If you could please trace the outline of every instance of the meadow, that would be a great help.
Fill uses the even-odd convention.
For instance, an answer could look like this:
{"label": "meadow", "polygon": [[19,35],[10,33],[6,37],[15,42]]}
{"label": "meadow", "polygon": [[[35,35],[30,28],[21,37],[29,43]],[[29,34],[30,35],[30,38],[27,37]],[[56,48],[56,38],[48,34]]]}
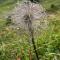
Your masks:
{"label": "meadow", "polygon": [[[7,21],[4,17],[4,15],[12,9],[15,5],[17,1],[18,0],[0,0],[0,60],[19,60],[17,59],[26,60],[36,60],[35,54],[33,48],[32,44],[30,45],[28,41],[30,37],[29,38],[29,34],[27,34],[24,30],[20,29],[20,30],[8,28],[10,27],[7,25],[6,26]],[[37,49],[40,60],[60,60],[60,0],[42,0],[42,2],[41,3],[46,10],[46,12],[48,15],[48,22],[49,20],[48,28],[46,30],[42,30],[40,34],[36,37],[35,38],[35,42]]]}

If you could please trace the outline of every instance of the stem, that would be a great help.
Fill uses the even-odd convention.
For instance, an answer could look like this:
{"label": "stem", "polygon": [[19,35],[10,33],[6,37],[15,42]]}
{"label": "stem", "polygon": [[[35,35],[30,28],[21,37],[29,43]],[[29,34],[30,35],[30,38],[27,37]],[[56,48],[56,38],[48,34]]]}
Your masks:
{"label": "stem", "polygon": [[31,34],[32,39],[32,43],[33,45],[34,51],[36,55],[37,60],[39,60],[37,49],[34,41],[33,31]]}
{"label": "stem", "polygon": [[29,15],[29,17],[28,26],[31,38],[34,50],[34,51],[36,55],[37,60],[39,60],[38,53],[36,47],[34,40],[33,32],[31,19]]}
{"label": "stem", "polygon": [[27,2],[28,9],[27,12],[28,13],[25,18],[26,23],[27,21],[29,31],[30,33],[31,38],[34,50],[34,51],[36,55],[37,60],[39,60],[38,53],[36,47],[34,40],[33,32],[32,21],[32,16],[30,12],[30,9],[29,0]]}

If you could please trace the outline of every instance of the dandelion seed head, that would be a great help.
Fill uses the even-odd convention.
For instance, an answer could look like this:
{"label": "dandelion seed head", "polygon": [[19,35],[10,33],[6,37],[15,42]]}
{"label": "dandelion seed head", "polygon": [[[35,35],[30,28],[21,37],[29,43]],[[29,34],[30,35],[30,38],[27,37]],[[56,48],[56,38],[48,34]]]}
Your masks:
{"label": "dandelion seed head", "polygon": [[[39,27],[40,30],[41,28],[44,29],[46,28],[48,23],[47,19],[47,15],[44,8],[43,8],[41,4],[36,4],[29,1],[29,3],[25,2],[19,3],[21,4],[18,3],[16,7],[15,5],[15,7],[12,11],[11,16],[12,14],[11,19],[12,17],[12,22],[16,24],[15,25],[21,28],[28,29],[28,27],[26,23],[25,22],[25,17],[23,17],[29,14],[32,16],[30,16],[32,24],[32,29],[33,27],[36,31]],[[29,5],[28,6],[28,4],[29,4]]]}

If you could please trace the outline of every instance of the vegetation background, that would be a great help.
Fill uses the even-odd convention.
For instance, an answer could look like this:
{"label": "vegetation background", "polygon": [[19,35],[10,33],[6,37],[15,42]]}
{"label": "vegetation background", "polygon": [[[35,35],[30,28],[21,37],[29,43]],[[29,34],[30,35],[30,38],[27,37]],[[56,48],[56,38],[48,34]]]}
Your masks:
{"label": "vegetation background", "polygon": [[[9,25],[6,25],[7,21],[4,17],[3,19],[4,14],[5,14],[11,10],[15,5],[18,0],[0,0],[0,60],[18,60],[19,57],[21,60],[31,60],[30,58],[32,58],[32,60],[36,60],[35,59],[35,56],[32,45],[30,46],[28,42],[27,42],[29,38],[29,35],[27,33],[23,32],[23,30],[22,29],[17,31],[18,30],[11,29],[7,26]],[[41,3],[46,10],[46,12],[47,12],[49,16],[48,17],[49,25],[47,29],[46,30],[42,30],[39,36],[35,38],[35,41],[38,53],[39,53],[39,58],[42,60],[60,60],[60,0],[41,0]],[[22,32],[24,33],[21,33]]]}

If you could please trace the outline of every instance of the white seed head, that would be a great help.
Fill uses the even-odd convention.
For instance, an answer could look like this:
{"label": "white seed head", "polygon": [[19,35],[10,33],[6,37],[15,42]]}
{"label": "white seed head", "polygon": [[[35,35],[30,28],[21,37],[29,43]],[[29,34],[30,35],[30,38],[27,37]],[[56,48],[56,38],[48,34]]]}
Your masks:
{"label": "white seed head", "polygon": [[26,23],[25,24],[24,16],[27,15],[32,15],[30,16],[32,24],[32,29],[33,27],[36,31],[39,27],[39,30],[41,28],[45,29],[47,26],[47,22],[48,24],[47,19],[47,13],[46,15],[45,10],[42,6],[42,5],[29,2],[24,2],[19,4],[13,9],[11,18],[12,18],[13,23],[16,23],[14,24],[21,28],[27,29],[28,27]]}

